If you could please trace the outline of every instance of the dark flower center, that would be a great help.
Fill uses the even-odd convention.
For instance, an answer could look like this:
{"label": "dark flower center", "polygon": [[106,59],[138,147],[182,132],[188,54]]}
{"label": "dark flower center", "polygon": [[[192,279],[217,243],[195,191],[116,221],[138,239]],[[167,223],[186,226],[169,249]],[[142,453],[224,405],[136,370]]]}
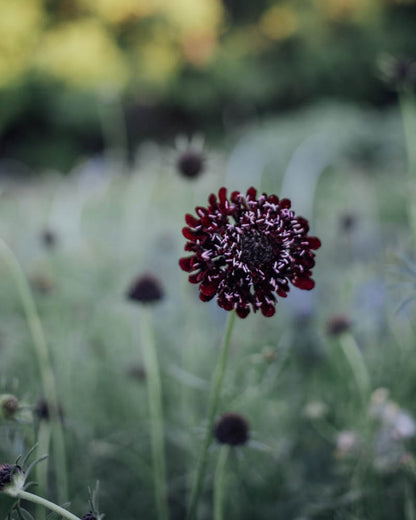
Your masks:
{"label": "dark flower center", "polygon": [[245,263],[250,269],[262,267],[271,262],[275,257],[272,244],[268,236],[260,233],[257,231],[253,231],[244,234],[242,237],[242,248],[241,261]]}

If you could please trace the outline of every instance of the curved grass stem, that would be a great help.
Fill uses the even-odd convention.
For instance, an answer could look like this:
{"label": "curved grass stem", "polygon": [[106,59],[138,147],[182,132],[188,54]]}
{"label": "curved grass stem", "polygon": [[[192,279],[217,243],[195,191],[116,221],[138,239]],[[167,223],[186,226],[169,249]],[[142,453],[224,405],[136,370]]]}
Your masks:
{"label": "curved grass stem", "polygon": [[[39,425],[36,452],[37,450],[37,458],[39,459],[49,452],[51,433],[51,426],[49,421],[40,421]],[[41,495],[47,494],[47,464],[36,464],[36,476],[37,492]],[[36,509],[36,520],[46,520],[46,514],[45,509],[39,506]]]}
{"label": "curved grass stem", "polygon": [[416,242],[416,206],[415,202],[416,188],[416,149],[415,142],[416,128],[416,102],[414,94],[408,91],[399,93],[399,103],[403,126],[408,165],[408,179],[409,185],[408,196],[408,210],[410,223],[412,230],[414,239]]}
{"label": "curved grass stem", "polygon": [[61,517],[65,518],[69,520],[81,520],[80,518],[54,503],[37,495],[24,491],[19,491],[16,497],[25,500],[29,501],[33,503],[44,507],[56,513]]}
{"label": "curved grass stem", "polygon": [[54,443],[56,474],[58,482],[58,493],[59,501],[63,503],[67,497],[67,476],[66,459],[64,437],[59,414],[55,377],[53,371],[49,350],[46,341],[43,329],[29,285],[17,259],[12,251],[6,243],[0,237],[0,255],[8,267],[15,282],[17,290],[21,299],[29,330],[31,334],[40,372],[43,391],[48,404],[52,427],[52,432]]}

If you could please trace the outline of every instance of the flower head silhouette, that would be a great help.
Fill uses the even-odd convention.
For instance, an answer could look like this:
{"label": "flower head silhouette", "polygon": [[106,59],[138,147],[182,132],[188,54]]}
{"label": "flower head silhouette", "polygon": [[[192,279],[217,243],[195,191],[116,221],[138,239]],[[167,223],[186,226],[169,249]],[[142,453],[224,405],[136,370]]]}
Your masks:
{"label": "flower head silhouette", "polygon": [[249,438],[249,422],[241,415],[233,412],[229,412],[222,415],[217,421],[214,428],[214,436],[219,443],[234,446],[246,444]]}
{"label": "flower head silhouette", "polygon": [[225,187],[219,190],[218,197],[214,194],[209,195],[209,207],[196,207],[196,216],[187,214],[185,218],[188,227],[183,227],[183,235],[188,241],[185,246],[185,250],[192,253],[190,257],[181,258],[178,263],[183,270],[190,273],[189,282],[199,284],[200,300],[209,301],[216,296],[218,305],[226,310],[236,310],[239,317],[244,318],[249,314],[250,308],[255,312],[260,309],[264,316],[270,317],[275,314],[276,296],[285,297],[289,290],[289,282],[300,289],[311,290],[314,286],[311,270],[315,263],[313,250],[319,248],[321,244],[319,239],[307,235],[309,228],[308,222],[304,218],[295,216],[289,199],[280,199],[275,195],[262,194],[257,199],[257,191],[251,186],[245,195],[235,190],[228,199]]}

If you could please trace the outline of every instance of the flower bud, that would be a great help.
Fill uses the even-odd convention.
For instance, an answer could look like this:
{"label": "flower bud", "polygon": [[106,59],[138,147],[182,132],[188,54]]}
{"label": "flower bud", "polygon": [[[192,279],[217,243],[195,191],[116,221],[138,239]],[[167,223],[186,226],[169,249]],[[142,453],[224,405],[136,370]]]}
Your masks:
{"label": "flower bud", "polygon": [[222,444],[227,444],[232,446],[243,445],[248,441],[249,435],[249,425],[247,420],[239,414],[235,413],[224,413],[218,420],[214,428],[214,435],[217,441]]}
{"label": "flower bud", "polygon": [[134,280],[127,293],[127,298],[130,300],[145,304],[152,304],[157,302],[161,300],[164,296],[162,287],[160,281],[154,276],[150,274],[146,274]]}
{"label": "flower bud", "polygon": [[190,149],[185,150],[178,156],[176,165],[179,173],[183,176],[187,178],[192,179],[197,177],[203,172],[205,164],[205,157],[202,151],[196,150],[190,148]]}
{"label": "flower bud", "polygon": [[0,397],[0,417],[9,420],[14,418],[19,408],[19,402],[17,398],[13,395],[9,394],[2,394]]}
{"label": "flower bud", "polygon": [[327,322],[327,334],[330,336],[338,336],[348,331],[351,327],[351,322],[346,316],[339,314],[341,315],[335,315],[331,316]]}
{"label": "flower bud", "polygon": [[0,491],[8,492],[8,488],[16,488],[11,494],[15,497],[15,491],[22,488],[24,483],[24,474],[21,467],[17,465],[5,464],[0,464]]}
{"label": "flower bud", "polygon": [[81,520],[98,520],[97,516],[92,512],[91,511],[82,516]]}

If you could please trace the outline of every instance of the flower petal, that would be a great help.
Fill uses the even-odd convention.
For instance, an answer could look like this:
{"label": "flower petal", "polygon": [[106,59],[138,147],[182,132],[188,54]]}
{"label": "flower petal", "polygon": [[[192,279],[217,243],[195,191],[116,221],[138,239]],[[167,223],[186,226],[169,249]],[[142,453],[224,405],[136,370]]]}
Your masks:
{"label": "flower petal", "polygon": [[296,277],[292,282],[294,286],[300,289],[307,290],[312,290],[315,285],[315,283],[313,279],[304,277]]}
{"label": "flower petal", "polygon": [[317,249],[321,247],[321,241],[316,237],[307,237],[308,242],[311,249]]}
{"label": "flower petal", "polygon": [[190,257],[186,257],[179,259],[179,264],[182,270],[187,271],[185,272],[190,272],[194,270],[193,265],[195,258],[196,257],[192,256]]}
{"label": "flower petal", "polygon": [[185,220],[189,227],[195,228],[199,226],[200,225],[200,221],[190,214],[186,214],[185,216]]}

